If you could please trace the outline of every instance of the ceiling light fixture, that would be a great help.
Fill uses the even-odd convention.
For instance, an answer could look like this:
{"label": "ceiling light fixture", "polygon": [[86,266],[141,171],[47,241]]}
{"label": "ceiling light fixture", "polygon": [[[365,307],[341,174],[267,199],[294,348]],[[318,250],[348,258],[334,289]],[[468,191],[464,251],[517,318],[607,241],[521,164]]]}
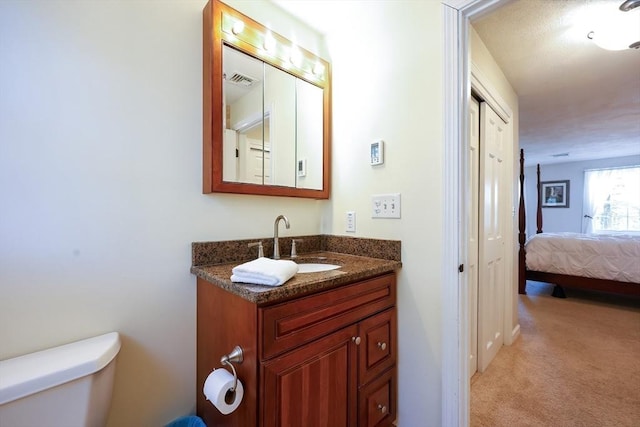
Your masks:
{"label": "ceiling light fixture", "polygon": [[640,6],[640,0],[626,0],[620,5],[619,9],[622,11],[629,11],[635,8]]}
{"label": "ceiling light fixture", "polygon": [[[634,10],[640,6],[640,0],[628,0],[620,5],[619,9],[602,16],[598,23],[597,27],[588,33],[587,37],[600,47],[607,50],[615,50],[636,49],[640,48],[640,9]],[[620,13],[621,10],[626,13]]]}

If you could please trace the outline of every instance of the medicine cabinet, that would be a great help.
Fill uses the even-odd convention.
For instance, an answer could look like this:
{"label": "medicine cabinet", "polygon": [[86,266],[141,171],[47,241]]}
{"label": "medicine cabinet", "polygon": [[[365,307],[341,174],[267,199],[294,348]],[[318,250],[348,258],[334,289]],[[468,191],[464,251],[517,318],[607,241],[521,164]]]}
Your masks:
{"label": "medicine cabinet", "polygon": [[331,138],[330,85],[330,67],[329,63],[218,0],[211,0],[204,9],[203,34],[203,193],[215,192],[299,197],[329,199]]}

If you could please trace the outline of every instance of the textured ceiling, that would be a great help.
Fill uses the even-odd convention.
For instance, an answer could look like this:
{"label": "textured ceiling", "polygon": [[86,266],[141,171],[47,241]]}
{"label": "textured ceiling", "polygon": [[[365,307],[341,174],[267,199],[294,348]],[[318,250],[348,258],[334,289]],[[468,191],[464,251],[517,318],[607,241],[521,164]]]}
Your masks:
{"label": "textured ceiling", "polygon": [[[587,38],[594,19],[598,19],[607,11],[601,8],[617,9],[621,1],[555,0],[514,0],[475,21],[472,24],[501,68],[519,97],[520,127],[520,145],[524,150],[528,165],[538,163],[545,164],[606,158],[640,154],[640,50],[607,51],[600,48]],[[561,153],[570,153],[565,157],[551,157]],[[640,11],[635,9],[638,19],[640,26]]]}
{"label": "textured ceiling", "polygon": [[[623,13],[617,10],[622,0],[513,0],[476,20],[472,24],[507,77],[519,97],[520,127],[520,145],[525,151],[527,165],[538,163],[545,164],[635,155],[640,154],[640,50],[607,51],[600,48],[587,38],[587,34],[606,12]],[[271,0],[276,4],[323,33],[330,33],[334,27],[345,25],[355,16],[359,16],[358,1],[296,0]],[[640,26],[640,10],[631,11],[637,18]],[[565,157],[551,157],[562,153],[570,153]]]}

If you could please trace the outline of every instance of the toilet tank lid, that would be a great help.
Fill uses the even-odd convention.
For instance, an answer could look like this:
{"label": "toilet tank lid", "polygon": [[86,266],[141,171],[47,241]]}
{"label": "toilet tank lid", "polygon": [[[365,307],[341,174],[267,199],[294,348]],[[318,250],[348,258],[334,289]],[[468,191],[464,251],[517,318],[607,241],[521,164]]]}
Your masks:
{"label": "toilet tank lid", "polygon": [[1,361],[0,362],[0,405],[94,373],[105,367],[117,354],[120,348],[120,340],[118,332],[113,332],[95,337]]}

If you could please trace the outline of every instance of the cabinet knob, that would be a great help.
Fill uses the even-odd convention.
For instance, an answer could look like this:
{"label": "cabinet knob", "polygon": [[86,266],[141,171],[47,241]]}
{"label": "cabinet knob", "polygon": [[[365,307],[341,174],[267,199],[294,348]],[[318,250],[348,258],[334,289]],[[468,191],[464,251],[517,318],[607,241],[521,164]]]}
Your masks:
{"label": "cabinet knob", "polygon": [[387,345],[385,342],[378,342],[377,344],[378,348],[379,348],[384,351],[385,349],[386,351]]}
{"label": "cabinet knob", "polygon": [[360,345],[361,341],[361,339],[358,335],[357,337],[352,337],[352,341],[357,345]]}
{"label": "cabinet knob", "polygon": [[385,413],[387,412],[387,407],[384,405],[380,404],[379,403],[377,407],[380,412],[384,414]]}

